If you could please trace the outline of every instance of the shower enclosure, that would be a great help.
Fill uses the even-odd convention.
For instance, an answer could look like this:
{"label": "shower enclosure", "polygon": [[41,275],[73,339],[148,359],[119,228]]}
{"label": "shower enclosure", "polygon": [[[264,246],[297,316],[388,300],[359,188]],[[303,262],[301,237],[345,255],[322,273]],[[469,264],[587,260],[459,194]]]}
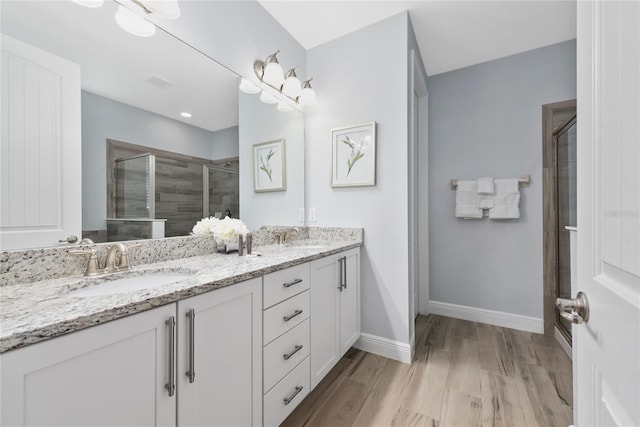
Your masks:
{"label": "shower enclosure", "polygon": [[228,161],[219,166],[214,161],[208,164],[145,153],[115,160],[115,180],[114,211],[116,219],[130,219],[118,229],[108,233],[108,240],[123,240],[148,237],[140,234],[146,220],[164,220],[164,237],[188,235],[197,221],[210,215],[239,217],[239,178],[237,161]]}
{"label": "shower enclosure", "polygon": [[[557,131],[555,137],[557,153],[556,171],[557,181],[557,198],[556,202],[557,210],[557,252],[558,256],[557,263],[557,283],[556,288],[558,298],[572,299],[571,284],[571,260],[570,231],[565,227],[576,227],[576,192],[577,188],[576,179],[576,120],[575,116]],[[556,325],[560,331],[571,344],[571,323],[561,317],[556,312]]]}

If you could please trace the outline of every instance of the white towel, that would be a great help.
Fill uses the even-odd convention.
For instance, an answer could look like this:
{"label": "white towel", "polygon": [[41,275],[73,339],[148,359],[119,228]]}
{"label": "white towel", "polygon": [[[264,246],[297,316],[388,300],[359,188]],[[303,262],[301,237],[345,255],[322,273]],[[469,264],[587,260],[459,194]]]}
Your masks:
{"label": "white towel", "polygon": [[489,210],[489,218],[494,219],[516,219],[520,217],[519,205],[520,197],[518,179],[495,179],[494,182],[495,186],[494,207]]}
{"label": "white towel", "polygon": [[477,186],[476,181],[457,181],[456,199],[455,216],[460,218],[473,219],[482,218],[483,210],[477,207]]}
{"label": "white towel", "polygon": [[477,202],[477,207],[483,209],[488,209],[494,207],[494,182],[493,178],[480,178],[476,180],[477,186],[477,193],[478,197]]}

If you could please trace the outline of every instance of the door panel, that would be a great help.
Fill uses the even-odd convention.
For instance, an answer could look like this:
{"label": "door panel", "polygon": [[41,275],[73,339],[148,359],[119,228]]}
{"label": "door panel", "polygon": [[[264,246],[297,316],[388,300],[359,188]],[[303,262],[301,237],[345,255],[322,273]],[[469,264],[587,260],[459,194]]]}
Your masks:
{"label": "door panel", "polygon": [[588,295],[590,306],[590,318],[588,323],[573,326],[574,342],[574,363],[575,425],[640,425],[640,320],[640,253],[638,249],[640,237],[640,178],[639,171],[640,111],[640,3],[628,1],[578,2],[578,235],[578,288]]}
{"label": "door panel", "polygon": [[1,99],[2,123],[0,165],[1,205],[0,216],[0,249],[8,249],[53,246],[70,235],[81,236],[81,194],[80,69],[77,65],[2,34],[2,76]]}

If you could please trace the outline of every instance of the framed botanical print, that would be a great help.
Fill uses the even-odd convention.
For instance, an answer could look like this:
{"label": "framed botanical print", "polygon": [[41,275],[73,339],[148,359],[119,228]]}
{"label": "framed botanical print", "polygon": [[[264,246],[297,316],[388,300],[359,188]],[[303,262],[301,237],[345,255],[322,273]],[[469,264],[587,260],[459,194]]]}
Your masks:
{"label": "framed botanical print", "polygon": [[253,145],[254,192],[286,191],[285,140],[283,139],[276,140]]}
{"label": "framed botanical print", "polygon": [[331,134],[332,153],[331,182],[332,187],[367,186],[375,185],[376,165],[375,157],[376,137],[376,122],[362,124],[332,129]]}

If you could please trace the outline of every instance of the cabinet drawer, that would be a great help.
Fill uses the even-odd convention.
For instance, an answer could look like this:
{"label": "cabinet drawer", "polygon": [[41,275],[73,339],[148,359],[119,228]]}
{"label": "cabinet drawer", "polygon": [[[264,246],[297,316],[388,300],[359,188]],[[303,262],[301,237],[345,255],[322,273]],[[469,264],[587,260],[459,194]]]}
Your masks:
{"label": "cabinet drawer", "polygon": [[265,345],[305,320],[309,317],[309,292],[306,291],[280,303],[264,311],[263,321],[264,333],[263,344]]}
{"label": "cabinet drawer", "polygon": [[309,332],[309,318],[272,342],[264,348],[263,358],[264,366],[263,370],[264,374],[264,393],[268,392],[273,386],[304,359],[309,355],[309,345],[310,341]]}
{"label": "cabinet drawer", "polygon": [[296,407],[306,396],[310,390],[310,360],[308,356],[304,361],[299,364],[296,368],[277,384],[264,396],[264,426],[278,426]]}
{"label": "cabinet drawer", "polygon": [[271,273],[264,276],[263,308],[265,309],[270,307],[305,290],[309,289],[309,264],[306,263]]}

